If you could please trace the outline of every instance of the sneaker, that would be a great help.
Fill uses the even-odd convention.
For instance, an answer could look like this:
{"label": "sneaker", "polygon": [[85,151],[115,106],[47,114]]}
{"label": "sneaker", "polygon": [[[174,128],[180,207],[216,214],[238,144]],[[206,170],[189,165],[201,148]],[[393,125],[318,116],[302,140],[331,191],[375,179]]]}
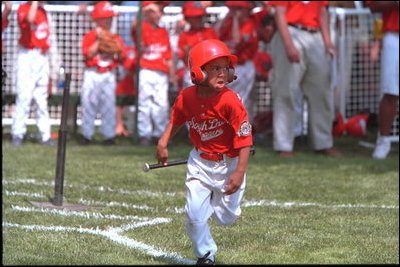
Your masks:
{"label": "sneaker", "polygon": [[390,152],[391,144],[391,143],[388,137],[386,136],[379,136],[377,140],[376,144],[372,157],[376,159],[385,159],[389,153]]}
{"label": "sneaker", "polygon": [[12,139],[12,145],[17,146],[21,146],[23,141],[23,139],[19,137],[15,136],[13,136]]}
{"label": "sneaker", "polygon": [[55,143],[53,139],[49,138],[48,140],[44,141],[41,142],[42,145],[46,145],[51,147],[55,146]]}
{"label": "sneaker", "polygon": [[202,258],[198,258],[197,263],[196,261],[196,265],[204,266],[207,265],[215,265],[215,261],[213,259],[209,258],[208,258],[211,252],[207,252]]}

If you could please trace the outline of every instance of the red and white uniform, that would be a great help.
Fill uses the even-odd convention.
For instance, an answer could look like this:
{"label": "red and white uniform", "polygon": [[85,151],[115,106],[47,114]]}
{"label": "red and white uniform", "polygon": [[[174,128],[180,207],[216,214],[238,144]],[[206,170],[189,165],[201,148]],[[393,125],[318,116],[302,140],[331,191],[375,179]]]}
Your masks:
{"label": "red and white uniform", "polygon": [[231,17],[223,21],[219,30],[219,34],[220,40],[224,42],[229,48],[232,54],[236,55],[238,58],[238,62],[235,68],[235,74],[238,78],[230,84],[230,88],[239,94],[243,102],[249,113],[250,120],[253,116],[252,108],[253,104],[251,100],[251,92],[254,85],[256,74],[255,66],[253,60],[254,55],[258,52],[258,44],[257,23],[253,16],[249,16],[244,22],[239,25],[240,29],[240,42],[234,45],[232,33],[233,21]]}
{"label": "red and white uniform", "polygon": [[[169,75],[169,71],[166,59],[172,59],[172,51],[170,43],[169,35],[166,29],[157,25],[153,25],[146,21],[142,21],[141,51],[139,81],[138,110],[138,134],[140,138],[159,138],[163,132],[168,122],[169,102],[168,97]],[[132,32],[133,41],[135,38],[135,28]]]}
{"label": "red and white uniform", "polygon": [[50,34],[48,20],[46,12],[43,7],[38,6],[37,12],[33,22],[29,24],[27,17],[31,4],[29,1],[28,3],[20,5],[17,11],[17,19],[21,34],[18,41],[19,45],[19,49],[17,57],[17,74],[16,85],[17,91],[16,106],[13,117],[12,135],[16,137],[23,138],[26,132],[26,121],[28,118],[32,99],[36,102],[37,106],[38,126],[41,135],[42,141],[47,141],[50,137],[50,124],[47,101],[48,95],[47,89],[49,80],[49,58],[47,52],[50,46],[49,39]]}
{"label": "red and white uniform", "polygon": [[[382,29],[384,34],[381,58],[381,73],[380,86],[382,94],[386,94],[399,96],[399,28],[399,7],[397,4],[397,8],[392,9],[382,13],[383,24]],[[367,5],[371,3],[376,1],[367,1]]]}
{"label": "red and white uniform", "polygon": [[[116,88],[116,77],[113,70],[119,65],[119,59],[117,55],[112,55],[101,53],[96,54],[93,58],[88,58],[89,49],[97,39],[96,30],[91,30],[85,34],[82,40],[82,53],[84,57],[86,67],[84,73],[81,97],[82,111],[82,120],[81,131],[83,136],[91,141],[95,131],[95,127],[94,123],[97,115],[100,112],[102,121],[100,130],[105,139],[111,139],[115,137],[115,132],[116,118],[115,114],[116,96],[115,92]],[[125,58],[125,45],[121,37],[117,35],[117,39],[123,49],[121,58]]]}
{"label": "red and white uniform", "polygon": [[[188,51],[196,44],[204,40],[211,39],[218,39],[218,34],[213,28],[209,27],[204,27],[198,31],[191,30],[184,32],[179,35],[178,44],[178,50],[177,54],[179,59],[183,60],[186,64],[187,59]],[[190,71],[188,70],[184,73],[183,84],[183,88],[189,87],[189,86],[193,85],[190,75]]]}
{"label": "red and white uniform", "polygon": [[280,33],[276,32],[271,42],[271,55],[273,59],[274,68],[272,80],[273,105],[274,151],[293,151],[294,138],[297,119],[296,104],[300,87],[308,102],[308,112],[310,121],[308,130],[312,139],[313,150],[320,150],[329,148],[333,146],[333,140],[331,130],[334,116],[333,101],[333,90],[329,90],[330,78],[330,58],[327,54],[320,29],[320,11],[328,6],[328,1],[269,1],[270,6],[286,8],[285,17],[287,22],[295,24],[299,27],[313,28],[313,31],[301,29],[288,25],[288,29],[292,40],[300,56],[300,63],[290,62]]}
{"label": "red and white uniform", "polygon": [[[175,125],[181,125],[185,123],[189,126],[190,139],[194,146],[189,156],[186,175],[187,203],[185,207],[187,216],[187,228],[188,234],[193,243],[195,255],[200,258],[209,251],[214,255],[217,251],[217,246],[211,235],[207,221],[211,215],[221,224],[225,225],[233,223],[241,213],[240,204],[245,188],[246,174],[239,190],[231,195],[223,195],[222,190],[225,183],[236,168],[238,161],[238,149],[252,145],[251,125],[248,120],[247,113],[237,94],[226,87],[217,95],[207,98],[201,98],[197,96],[197,85],[182,90],[176,100],[171,112],[170,122]],[[201,153],[222,153],[220,160],[206,160]]]}

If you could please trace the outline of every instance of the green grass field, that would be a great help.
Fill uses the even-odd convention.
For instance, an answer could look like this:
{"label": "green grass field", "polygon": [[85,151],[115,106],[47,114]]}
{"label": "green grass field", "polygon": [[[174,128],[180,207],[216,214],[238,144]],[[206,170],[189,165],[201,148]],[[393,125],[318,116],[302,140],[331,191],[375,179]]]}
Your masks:
{"label": "green grass field", "polygon": [[[9,139],[3,139],[2,164],[3,265],[162,265],[194,263],[191,245],[185,231],[185,216],[182,210],[185,204],[185,166],[178,166],[146,172],[141,171],[144,162],[154,162],[155,147],[146,148],[135,146],[127,139],[118,139],[116,146],[79,146],[75,140],[70,138],[67,146],[64,182],[64,204],[81,204],[89,209],[80,211],[32,206],[31,201],[49,204],[54,196],[54,188],[57,148],[45,147],[33,142],[26,142],[22,147],[12,147]],[[281,159],[274,154],[269,141],[258,144],[256,155],[252,157],[248,168],[247,187],[242,206],[242,215],[236,223],[227,227],[217,225],[214,221],[210,221],[211,229],[219,249],[216,259],[217,264],[399,264],[399,171],[398,144],[394,144],[389,158],[385,160],[374,160],[370,157],[372,150],[358,145],[359,140],[348,137],[335,139],[335,144],[345,155],[341,158],[330,158],[316,155],[304,145],[297,145],[294,159]],[[184,159],[191,148],[186,142],[174,142],[170,148],[170,160]]]}

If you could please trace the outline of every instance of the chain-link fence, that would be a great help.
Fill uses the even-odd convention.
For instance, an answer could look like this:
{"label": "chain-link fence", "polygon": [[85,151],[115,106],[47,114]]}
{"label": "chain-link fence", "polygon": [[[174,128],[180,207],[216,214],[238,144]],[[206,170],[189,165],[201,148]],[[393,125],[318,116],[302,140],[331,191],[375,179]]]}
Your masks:
{"label": "chain-link fence", "polygon": [[[335,90],[335,108],[347,118],[363,111],[377,113],[379,102],[379,58],[376,63],[371,61],[370,54],[372,43],[372,36],[373,22],[380,16],[372,13],[367,9],[356,9],[330,8],[330,27],[333,39],[338,49],[338,56],[334,63],[332,70],[334,85],[327,85],[327,89]],[[70,90],[71,94],[79,96],[83,80],[84,61],[81,51],[81,42],[84,34],[95,26],[89,15],[76,15],[77,6],[65,5],[45,5],[50,19],[52,47],[50,51],[52,84],[51,91],[53,95],[61,95],[61,91],[57,86],[57,76],[61,63],[66,71],[72,74],[71,86]],[[16,18],[17,5],[13,5],[9,25],[3,33],[4,50],[2,57],[2,68],[7,72],[8,76],[2,88],[2,117],[3,125],[10,125],[12,116],[13,108],[12,100],[15,95],[15,65],[18,46],[19,31]],[[136,17],[139,8],[135,6],[114,6],[120,15],[114,19],[112,30],[120,35],[128,46],[132,46],[131,31],[131,23]],[[269,81],[257,80],[254,87],[255,107],[255,112],[272,111],[272,99]],[[176,51],[178,35],[175,29],[176,22],[183,18],[180,7],[167,6],[161,22],[169,31],[172,47]],[[210,26],[223,19],[229,9],[225,7],[211,7],[207,9],[208,14],[206,24]],[[52,106],[49,109],[52,125],[59,125],[61,114],[61,104]],[[398,140],[399,120],[397,116],[393,126],[392,136]],[[28,124],[35,124],[35,107],[33,106]],[[303,133],[307,133],[307,115],[303,117]],[[80,123],[80,106],[78,106],[76,118],[79,126]],[[263,49],[268,52],[268,45],[261,45]],[[306,103],[303,112],[307,114]],[[100,117],[96,124],[101,123]]]}

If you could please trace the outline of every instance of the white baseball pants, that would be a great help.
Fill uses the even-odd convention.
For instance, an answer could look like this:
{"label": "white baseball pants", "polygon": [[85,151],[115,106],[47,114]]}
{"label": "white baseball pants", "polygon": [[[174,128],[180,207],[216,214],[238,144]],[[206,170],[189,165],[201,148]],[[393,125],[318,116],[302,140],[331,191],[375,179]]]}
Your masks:
{"label": "white baseball pants", "polygon": [[101,113],[101,125],[100,130],[105,139],[110,139],[115,137],[116,117],[116,96],[115,92],[116,88],[116,81],[115,74],[112,72],[99,73],[93,68],[84,70],[84,79],[82,87],[81,99],[82,111],[82,120],[81,131],[83,136],[88,139],[91,140],[95,130],[95,121],[97,113]]}
{"label": "white baseball pants", "polygon": [[246,181],[246,174],[242,184],[238,191],[231,195],[224,195],[222,191],[224,185],[229,178],[231,173],[235,170],[238,162],[238,157],[230,158],[224,155],[224,160],[218,162],[205,160],[199,156],[201,152],[194,149],[190,152],[187,166],[186,183],[186,194],[187,202],[185,207],[186,213],[186,229],[193,246],[194,255],[199,258],[204,256],[207,252],[211,252],[210,256],[216,255],[217,250],[217,246],[211,234],[208,224],[208,219],[212,216],[220,225],[228,225],[234,223],[241,213],[240,203],[244,193]]}
{"label": "white baseball pants", "polygon": [[48,104],[47,100],[48,96],[49,68],[49,58],[47,54],[42,54],[40,49],[35,49],[29,50],[24,48],[20,48],[17,55],[16,84],[17,95],[16,100],[16,104],[13,116],[13,122],[11,131],[13,136],[23,138],[26,132],[26,122],[29,116],[32,99],[37,103],[37,126],[41,135],[42,141],[46,141],[50,138],[51,128],[48,110]]}
{"label": "white baseball pants", "polygon": [[138,107],[138,135],[141,137],[151,138],[152,137],[159,138],[162,134],[168,122],[169,116],[168,86],[169,86],[168,74],[161,71],[146,69],[141,69],[139,73],[139,84]]}
{"label": "white baseball pants", "polygon": [[381,60],[381,78],[380,82],[381,90],[381,94],[387,94],[392,95],[399,96],[399,33],[389,32],[385,34],[383,40],[383,44]]}

